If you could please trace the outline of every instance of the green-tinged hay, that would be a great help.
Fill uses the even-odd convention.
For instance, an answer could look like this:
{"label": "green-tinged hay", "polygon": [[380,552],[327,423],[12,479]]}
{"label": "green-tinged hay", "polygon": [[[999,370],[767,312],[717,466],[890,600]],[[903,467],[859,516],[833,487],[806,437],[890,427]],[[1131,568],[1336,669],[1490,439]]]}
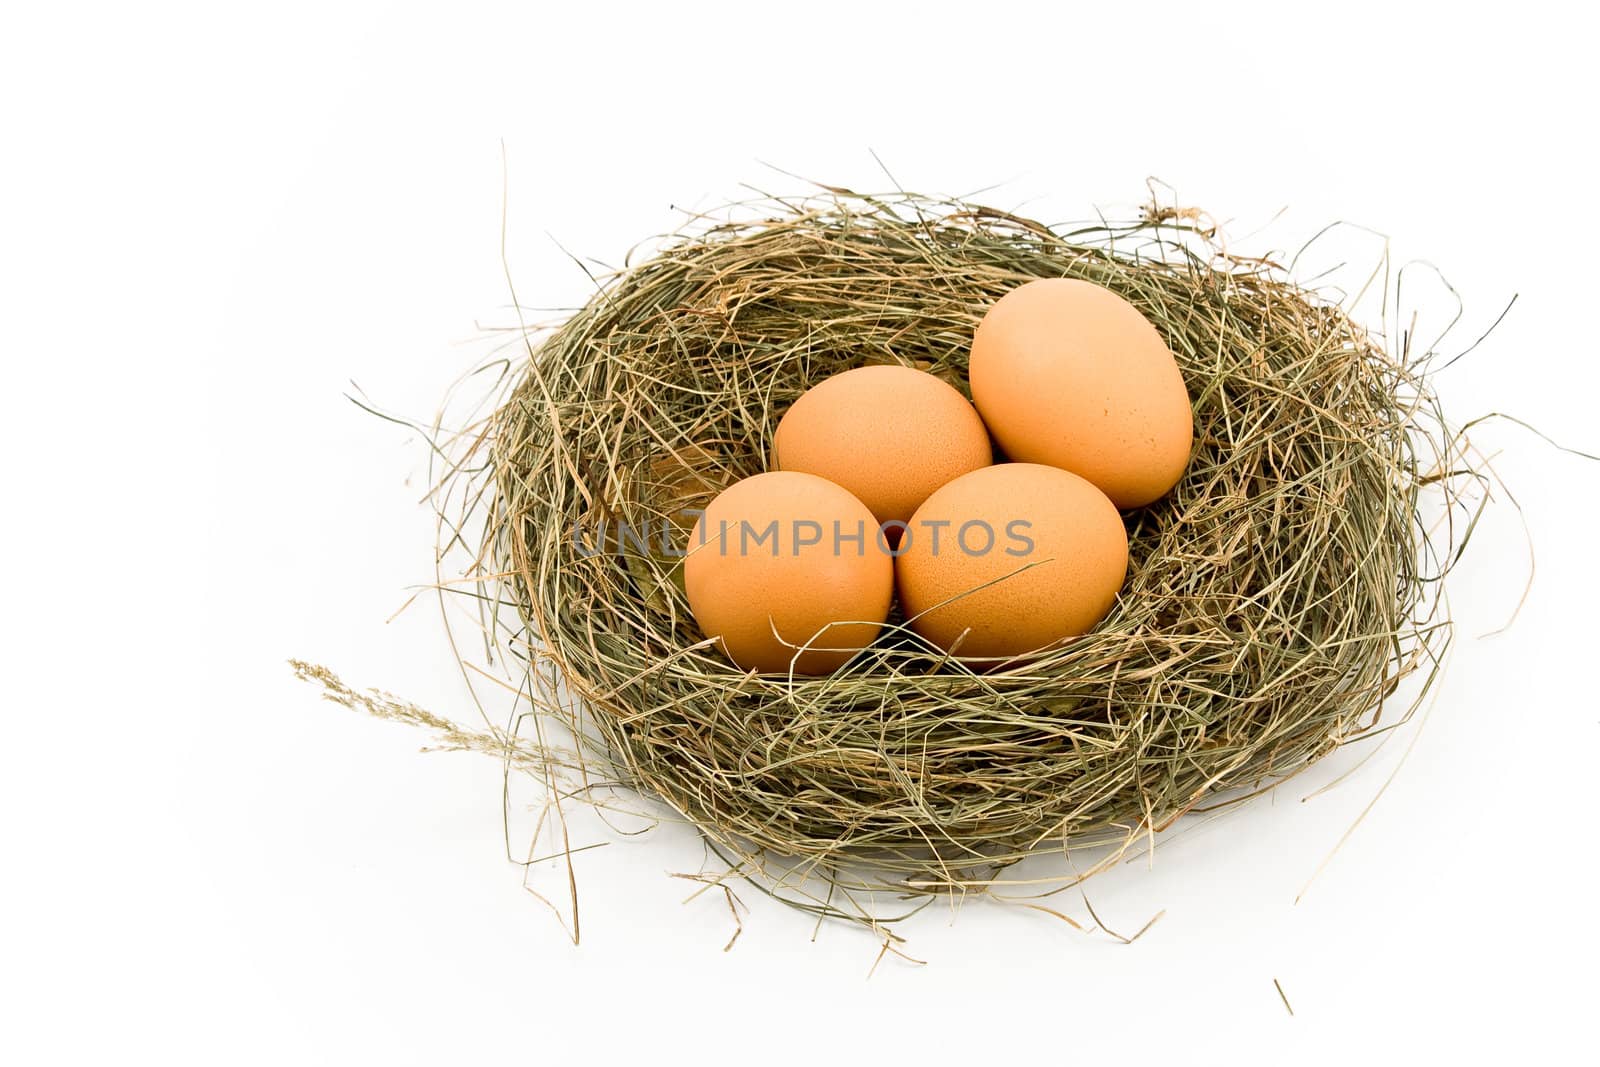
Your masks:
{"label": "green-tinged hay", "polygon": [[[1020,858],[1088,843],[1132,842],[1193,811],[1265,789],[1348,741],[1404,719],[1428,686],[1450,632],[1430,591],[1465,534],[1446,523],[1430,537],[1421,494],[1441,485],[1427,512],[1449,503],[1457,447],[1425,381],[1426,357],[1389,351],[1335,303],[1299,287],[1279,265],[1225,255],[1190,213],[1150,210],[1139,220],[1064,231],[968,203],[833,191],[799,201],[765,200],[697,219],[644,262],[607,277],[588,304],[550,332],[528,332],[491,416],[459,442],[445,492],[485,529],[467,584],[491,607],[509,605],[518,622],[486,628],[524,663],[530,712],[489,746],[543,775],[569,804],[603,780],[659,800],[693,822],[737,874],[798,907],[873,924],[890,917],[865,902],[873,889],[914,897],[991,891]],[[1089,279],[1121,293],[1156,325],[1177,357],[1195,408],[1196,454],[1171,495],[1129,515],[1130,573],[1112,612],[1094,631],[1026,664],[984,673],[932,657],[897,624],[842,671],[829,677],[750,677],[731,665],[695,631],[671,557],[653,549],[592,553],[595,529],[658,529],[733,480],[763,470],[778,415],[812,383],[872,360],[913,363],[964,387],[968,344],[987,306],[1018,283],[1049,275]],[[1385,698],[1418,669],[1423,680],[1380,725]]]}

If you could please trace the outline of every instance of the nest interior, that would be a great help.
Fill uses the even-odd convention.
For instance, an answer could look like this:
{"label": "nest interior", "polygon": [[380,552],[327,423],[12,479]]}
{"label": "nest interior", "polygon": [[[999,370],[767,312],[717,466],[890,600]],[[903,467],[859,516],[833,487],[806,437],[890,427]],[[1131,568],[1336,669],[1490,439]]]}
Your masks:
{"label": "nest interior", "polygon": [[[486,538],[479,565],[515,607],[530,671],[542,679],[533,709],[577,738],[576,774],[618,781],[681,812],[738,872],[799,907],[876,922],[859,903],[863,889],[927,896],[995,887],[1006,867],[1027,856],[1107,840],[1131,841],[1195,809],[1265,788],[1375,726],[1385,698],[1408,672],[1433,664],[1449,630],[1428,605],[1430,544],[1418,503],[1447,444],[1421,369],[1270,262],[1228,257],[1182,213],[1151,211],[1126,225],[1052,227],[964,202],[834,191],[801,200],[767,200],[697,223],[605,281],[585,307],[528,345],[481,438]],[[1127,514],[1131,570],[1112,613],[1092,632],[1032,661],[983,674],[935,657],[896,625],[839,673],[819,678],[746,675],[706,644],[688,612],[674,558],[649,545],[597,552],[575,532],[679,524],[727,483],[764,469],[777,416],[812,383],[865,362],[919,365],[965,390],[966,356],[975,326],[993,300],[1029,278],[1081,277],[1120,292],[1155,324],[1176,356],[1193,403],[1197,444],[1185,477],[1164,500]],[[540,748],[525,729],[513,743]]]}

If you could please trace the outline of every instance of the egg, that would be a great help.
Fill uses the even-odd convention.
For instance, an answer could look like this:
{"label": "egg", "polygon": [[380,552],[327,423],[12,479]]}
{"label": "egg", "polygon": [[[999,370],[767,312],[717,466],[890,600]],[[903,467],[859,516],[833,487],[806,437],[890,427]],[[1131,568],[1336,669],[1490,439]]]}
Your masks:
{"label": "egg", "polygon": [[774,435],[773,464],[777,469],[819,475],[845,488],[865,503],[880,523],[905,522],[930,493],[960,475],[990,464],[994,458],[988,432],[973,405],[949,383],[929,373],[906,366],[885,364],[860,367],[828,378],[803,393],[781,418]]}
{"label": "egg", "polygon": [[732,484],[711,500],[691,531],[683,567],[685,593],[698,626],[739,668],[766,673],[826,674],[836,669],[876,638],[890,610],[893,594],[893,560],[878,541],[878,526],[869,508],[845,489],[813,474],[784,471],[757,475]]}
{"label": "egg", "polygon": [[1082,477],[1056,467],[1027,463],[1003,463],[966,474],[934,492],[913,515],[895,558],[896,581],[903,613],[912,629],[935,646],[963,658],[997,661],[1023,656],[1089,630],[1109,612],[1127,573],[1129,539],[1117,508],[1098,488]]}
{"label": "egg", "polygon": [[1116,293],[1087,281],[1059,278],[1033,280],[1005,294],[988,311],[977,328],[970,354],[970,386],[977,409],[1008,459],[1062,467],[1092,481],[1121,509],[1140,507],[1161,498],[1177,483],[1187,464],[1193,440],[1192,408],[1176,359],[1156,329],[1138,310]]}

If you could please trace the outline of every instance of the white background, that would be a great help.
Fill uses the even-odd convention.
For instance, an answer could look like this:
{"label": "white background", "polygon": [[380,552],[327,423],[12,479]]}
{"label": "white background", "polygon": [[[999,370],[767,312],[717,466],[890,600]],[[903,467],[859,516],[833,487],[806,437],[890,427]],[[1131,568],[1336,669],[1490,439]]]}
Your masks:
{"label": "white background", "polygon": [[[1519,292],[1501,329],[1438,382],[1456,418],[1505,409],[1590,452],[1600,445],[1591,255],[1593,58],[1588,34],[1534,3],[1473,15],[1467,7],[982,4],[933,9],[908,5],[520,5],[469,12],[390,5],[27,6],[0,16],[0,321],[5,409],[7,590],[0,781],[7,872],[0,884],[0,1058],[10,1062],[305,1063],[808,1061],[980,1056],[990,1061],[1384,1062],[1415,1052],[1534,1055],[1586,1047],[1594,998],[1593,764],[1600,710],[1593,688],[1595,468],[1504,425],[1474,435],[1522,504],[1539,570],[1515,628],[1488,639],[1519,599],[1529,557],[1517,511],[1500,499],[1450,588],[1460,637],[1429,720],[1392,785],[1297,905],[1295,897],[1399,762],[1408,732],[1330,793],[1302,803],[1325,769],[1088,885],[1097,913],[1124,933],[1167,913],[1132,947],[1019,908],[933,909],[907,931],[923,968],[889,960],[867,981],[877,944],[848,929],[823,930],[747,891],[744,935],[729,953],[726,903],[667,875],[701,866],[693,836],[675,828],[580,855],[584,942],[575,949],[502,857],[499,768],[480,756],[418,754],[422,736],[323,704],[283,664],[298,655],[461,718],[473,715],[434,609],[388,617],[432,571],[422,446],[342,399],[352,379],[384,408],[427,418],[447,385],[488,351],[481,326],[509,322],[500,254],[502,138],[509,163],[508,258],[524,303],[570,306],[590,285],[558,245],[608,262],[677,221],[671,207],[801,187],[765,164],[837,184],[884,189],[874,150],[904,186],[948,194],[1004,183],[983,199],[1053,220],[1137,205],[1152,174],[1219,216],[1251,251],[1290,247],[1328,221],[1348,218],[1390,235],[1396,260],[1431,259],[1465,296],[1464,346]],[[1370,266],[1382,242],[1345,234],[1351,262]],[[1054,903],[1087,922],[1081,897]]]}

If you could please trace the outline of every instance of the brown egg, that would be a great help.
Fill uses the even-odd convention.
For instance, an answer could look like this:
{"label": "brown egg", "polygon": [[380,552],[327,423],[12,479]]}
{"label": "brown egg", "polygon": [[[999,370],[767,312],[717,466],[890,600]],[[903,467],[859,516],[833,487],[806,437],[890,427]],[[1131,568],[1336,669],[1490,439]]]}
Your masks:
{"label": "brown egg", "polygon": [[970,384],[976,406],[1007,458],[1059,467],[1088,478],[1121,508],[1141,507],[1165,495],[1178,481],[1187,465],[1193,438],[1192,407],[1174,356],[1153,325],[1131,304],[1106,288],[1084,281],[1058,278],[1031,281],[1006,294],[989,309],[976,331],[970,357]]}
{"label": "brown egg", "polygon": [[868,508],[846,490],[822,478],[799,472],[770,472],[736,482],[713,499],[691,533],[683,569],[685,592],[697,623],[740,668],[766,673],[825,674],[836,669],[876,638],[889,611],[893,593],[893,561],[877,542],[878,525]]}
{"label": "brown egg", "polygon": [[1108,613],[1126,575],[1129,539],[1117,509],[1104,494],[1084,478],[1052,466],[1010,462],[972,472],[935,491],[912,518],[894,564],[901,605],[910,626],[931,643],[962,658],[994,662],[1019,657],[1088,631]]}
{"label": "brown egg", "polygon": [[867,505],[880,522],[906,521],[929,494],[952,479],[993,462],[992,450],[987,430],[974,407],[951,385],[927,372],[900,365],[870,365],[834,375],[803,393],[783,416],[774,435],[773,464],[777,469],[815,474],[843,486]]}

